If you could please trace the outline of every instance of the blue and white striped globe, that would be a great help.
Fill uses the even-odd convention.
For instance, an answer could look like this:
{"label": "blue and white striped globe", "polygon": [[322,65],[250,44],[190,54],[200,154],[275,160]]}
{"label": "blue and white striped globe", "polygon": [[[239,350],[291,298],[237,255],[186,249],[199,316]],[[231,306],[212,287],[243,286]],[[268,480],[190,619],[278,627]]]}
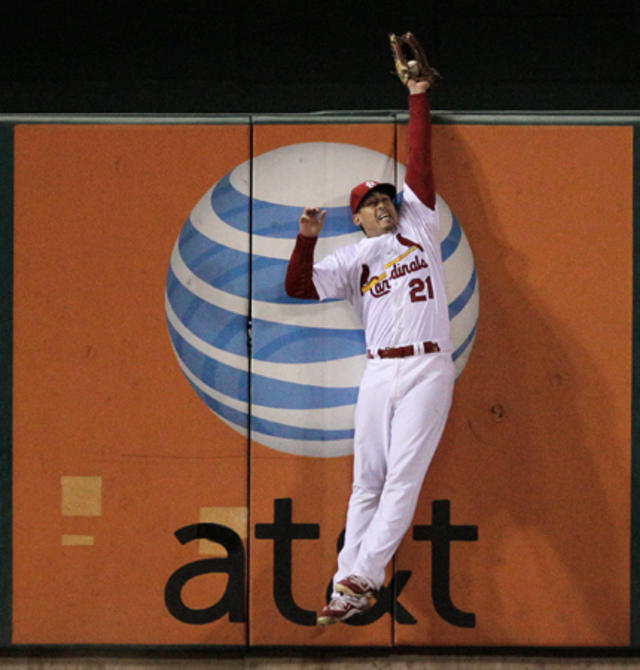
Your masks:
{"label": "blue and white striped globe", "polygon": [[[347,203],[350,187],[366,178],[402,184],[405,169],[385,154],[349,144],[317,142],[287,145],[244,162],[221,179],[197,203],[183,227],[173,249],[166,287],[166,311],[170,337],[180,366],[199,396],[221,420],[259,443],[279,451],[312,457],[335,457],[353,453],[353,413],[365,360],[364,336],[360,322],[349,304],[340,301],[320,302],[289,299],[284,290],[286,268],[298,230],[298,220],[304,205],[318,205],[329,210],[316,250],[317,261],[336,248],[360,240],[363,234],[354,226]],[[446,203],[438,195],[437,204],[441,221],[441,241],[457,377],[465,366],[475,338],[479,307],[478,284],[473,256],[465,234]],[[249,361],[248,316],[251,315],[251,357]]]}

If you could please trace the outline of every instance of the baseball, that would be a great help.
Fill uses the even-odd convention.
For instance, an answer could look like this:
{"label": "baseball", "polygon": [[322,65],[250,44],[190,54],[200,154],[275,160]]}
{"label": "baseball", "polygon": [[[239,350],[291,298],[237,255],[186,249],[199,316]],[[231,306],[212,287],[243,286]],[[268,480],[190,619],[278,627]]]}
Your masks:
{"label": "baseball", "polygon": [[407,64],[408,68],[412,75],[418,75],[419,73],[419,66],[417,61],[415,60],[411,60],[407,62]]}

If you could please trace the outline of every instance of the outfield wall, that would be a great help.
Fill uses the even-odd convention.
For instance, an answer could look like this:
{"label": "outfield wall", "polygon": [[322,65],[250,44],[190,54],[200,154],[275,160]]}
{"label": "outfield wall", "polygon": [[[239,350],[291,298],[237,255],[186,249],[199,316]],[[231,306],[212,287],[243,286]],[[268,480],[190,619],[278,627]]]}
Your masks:
{"label": "outfield wall", "polygon": [[301,208],[310,203],[330,207],[322,252],[358,238],[345,206],[352,173],[402,183],[407,114],[391,113],[234,117],[6,117],[0,120],[2,248],[6,280],[2,296],[3,427],[0,636],[5,650],[88,649],[336,650],[445,649],[605,650],[634,652],[640,640],[638,577],[638,314],[638,149],[638,116],[435,114],[434,156],[458,377],[450,420],[428,476],[410,529],[391,566],[381,600],[363,620],[326,629],[313,625],[332,574],[351,482],[351,414],[363,361],[362,332],[342,304],[293,304],[281,287]]}

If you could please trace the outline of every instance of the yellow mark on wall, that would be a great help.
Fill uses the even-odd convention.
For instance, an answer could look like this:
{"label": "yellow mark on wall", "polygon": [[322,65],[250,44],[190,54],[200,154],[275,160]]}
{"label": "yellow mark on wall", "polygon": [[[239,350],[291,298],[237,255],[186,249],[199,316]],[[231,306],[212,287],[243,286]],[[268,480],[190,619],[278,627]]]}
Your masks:
{"label": "yellow mark on wall", "polygon": [[94,546],[94,536],[88,535],[82,535],[62,534],[62,546]]}
{"label": "yellow mark on wall", "polygon": [[[225,526],[232,529],[242,540],[246,539],[247,535],[248,511],[247,507],[200,507],[199,517],[200,523],[214,523]],[[204,539],[199,539],[199,553],[212,556],[223,557],[227,555],[225,548],[219,543]]]}
{"label": "yellow mark on wall", "polygon": [[102,477],[98,476],[61,476],[62,498],[62,516],[73,516],[94,517],[102,515]]}
{"label": "yellow mark on wall", "polygon": [[[102,476],[61,476],[61,514],[65,517],[102,517]],[[62,546],[94,546],[94,535],[68,534],[62,534]]]}

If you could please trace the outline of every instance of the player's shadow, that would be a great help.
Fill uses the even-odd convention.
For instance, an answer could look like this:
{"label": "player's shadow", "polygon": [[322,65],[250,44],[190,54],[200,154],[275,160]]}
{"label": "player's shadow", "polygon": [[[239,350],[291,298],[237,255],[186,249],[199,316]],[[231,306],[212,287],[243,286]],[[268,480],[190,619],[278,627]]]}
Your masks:
{"label": "player's shadow", "polygon": [[[629,472],[618,444],[607,459],[602,456],[610,447],[610,428],[615,420],[626,420],[621,407],[616,407],[611,387],[577,337],[581,324],[571,324],[568,316],[550,314],[540,296],[543,290],[563,290],[562,266],[544,287],[532,282],[533,262],[526,250],[508,246],[505,227],[526,225],[516,220],[500,220],[491,198],[492,185],[469,147],[450,131],[445,156],[456,165],[455,185],[464,184],[464,189],[448,192],[446,181],[437,188],[461,220],[475,256],[480,285],[480,322],[473,352],[457,386],[450,421],[428,477],[422,500],[433,499],[427,485],[431,474],[439,480],[451,479],[452,523],[473,523],[479,527],[478,545],[464,550],[483,557],[472,565],[473,574],[465,582],[469,592],[457,594],[461,607],[473,602],[478,623],[491,619],[490,644],[628,645],[620,620],[628,610],[628,591],[624,577],[616,577],[629,554],[627,521],[620,517],[621,497],[605,487],[620,473],[622,487],[628,488]],[[456,518],[455,498],[466,499],[474,518]],[[566,284],[574,291],[579,279],[570,278]],[[615,340],[603,338],[603,346],[615,346]],[[541,201],[541,216],[547,210]],[[587,276],[582,285],[588,290]]]}

